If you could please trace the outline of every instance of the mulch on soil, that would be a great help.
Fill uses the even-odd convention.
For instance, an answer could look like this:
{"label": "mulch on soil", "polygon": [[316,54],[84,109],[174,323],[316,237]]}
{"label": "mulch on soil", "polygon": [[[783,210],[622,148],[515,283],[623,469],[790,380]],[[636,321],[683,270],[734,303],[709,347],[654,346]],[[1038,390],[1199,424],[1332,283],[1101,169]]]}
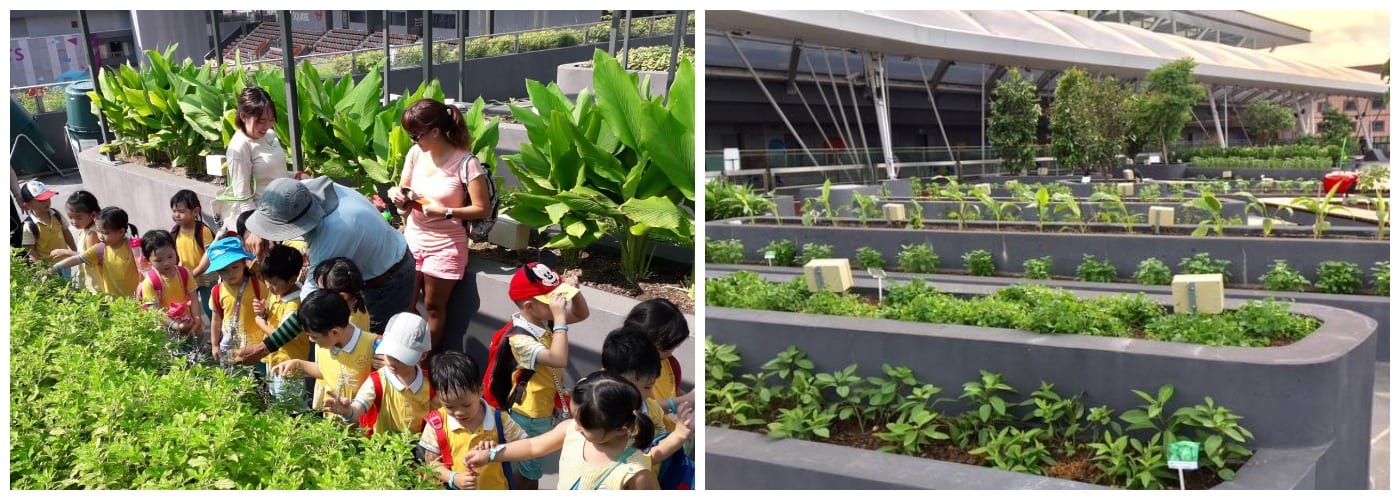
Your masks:
{"label": "mulch on soil", "polygon": [[[650,276],[635,284],[626,280],[621,273],[620,256],[616,251],[602,248],[584,251],[581,264],[578,268],[581,272],[579,279],[581,284],[607,292],[643,301],[661,297],[672,302],[684,313],[694,315],[694,300],[687,288],[692,282],[692,268],[660,259],[653,259]],[[487,242],[471,244],[471,255],[513,266],[520,266],[538,259],[540,249],[532,248],[517,250],[508,250]],[[560,251],[553,250],[557,256]]]}

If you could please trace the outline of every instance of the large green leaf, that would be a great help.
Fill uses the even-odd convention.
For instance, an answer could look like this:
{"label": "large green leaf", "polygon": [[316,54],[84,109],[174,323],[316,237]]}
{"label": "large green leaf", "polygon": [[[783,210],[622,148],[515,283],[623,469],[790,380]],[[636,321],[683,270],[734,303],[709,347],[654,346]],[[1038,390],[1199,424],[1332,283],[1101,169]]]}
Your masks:
{"label": "large green leaf", "polygon": [[640,149],[640,139],[644,125],[643,121],[644,105],[636,85],[632,79],[622,68],[619,62],[599,49],[594,52],[594,88],[597,98],[599,111],[605,120],[616,134],[621,143],[635,149]]}
{"label": "large green leaf", "polygon": [[630,230],[633,235],[642,236],[650,229],[662,229],[674,231],[682,227],[683,222],[690,218],[675,203],[663,197],[653,197],[651,198],[634,198],[621,205],[620,210],[630,219],[636,223]]}
{"label": "large green leaf", "polygon": [[647,126],[642,133],[644,151],[651,154],[653,163],[680,191],[688,199],[694,199],[694,143],[693,132],[684,127],[661,107],[647,107]]}
{"label": "large green leaf", "polygon": [[537,81],[526,79],[526,85],[527,93],[533,106],[538,112],[540,116],[550,116],[556,111],[572,114],[573,106],[555,83],[551,83],[547,86]]}
{"label": "large green leaf", "polygon": [[685,130],[691,131],[695,130],[694,124],[695,116],[695,104],[694,71],[690,59],[682,59],[679,63],[672,85],[668,92],[669,101],[667,105],[673,118],[677,120]]}

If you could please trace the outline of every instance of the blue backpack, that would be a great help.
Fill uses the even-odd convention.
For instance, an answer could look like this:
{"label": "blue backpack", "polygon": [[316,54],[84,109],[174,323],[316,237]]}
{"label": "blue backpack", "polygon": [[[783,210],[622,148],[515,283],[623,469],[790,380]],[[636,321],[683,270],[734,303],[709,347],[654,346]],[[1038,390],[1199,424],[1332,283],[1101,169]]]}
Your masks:
{"label": "blue backpack", "polygon": [[[692,458],[688,456],[683,447],[663,462],[657,476],[658,482],[661,490],[694,490],[695,464]],[[662,433],[651,442],[653,447],[660,443],[670,433]]]}

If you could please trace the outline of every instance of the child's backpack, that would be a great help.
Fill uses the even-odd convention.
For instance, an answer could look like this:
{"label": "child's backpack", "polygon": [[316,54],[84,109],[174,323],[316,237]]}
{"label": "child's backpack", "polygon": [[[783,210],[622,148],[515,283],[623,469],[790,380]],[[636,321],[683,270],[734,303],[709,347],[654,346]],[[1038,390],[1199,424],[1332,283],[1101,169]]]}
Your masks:
{"label": "child's backpack", "polygon": [[[146,270],[144,274],[147,280],[152,283],[156,297],[155,304],[158,307],[163,297],[163,288],[164,280],[154,268]],[[168,317],[173,320],[185,319],[190,314],[184,301],[173,303],[166,312]],[[190,285],[190,275],[188,270],[182,266],[176,266],[182,284],[187,291],[193,290]]]}
{"label": "child's backpack", "polygon": [[[686,453],[683,447],[662,462],[657,478],[661,490],[694,490],[695,463]],[[670,434],[663,432],[652,440],[653,448]]]}
{"label": "child's backpack", "polygon": [[[435,410],[430,412],[425,417],[426,425],[432,429],[436,435],[441,463],[450,470],[453,466],[452,450],[445,429],[445,425],[439,412]],[[496,444],[507,444],[503,429],[502,410],[493,408],[493,417],[498,439]],[[511,462],[501,462],[502,470],[507,482],[508,490],[515,490]]]}
{"label": "child's backpack", "polygon": [[[477,242],[487,241],[490,232],[498,217],[499,203],[495,182],[489,165],[479,160],[483,171],[482,177],[486,181],[489,197],[489,209],[486,217],[478,220],[463,220],[462,224],[466,227],[471,240]],[[471,198],[465,177],[467,165],[472,158],[477,158],[470,154],[463,162],[459,171],[462,177],[463,188],[466,204],[471,206]]]}
{"label": "child's backpack", "polygon": [[[372,436],[376,425],[381,402],[384,389],[382,380],[378,370],[375,370],[368,376],[375,390],[375,398],[370,407],[361,416],[359,423],[361,427],[365,429],[367,437]],[[430,384],[429,388],[430,394],[430,400],[435,398],[435,389]],[[428,376],[427,371],[420,367],[420,370],[425,380]],[[434,411],[430,411],[429,415],[437,413]],[[346,395],[339,395],[342,397],[348,396]]]}
{"label": "child's backpack", "polygon": [[[33,236],[36,243],[37,243],[40,237],[40,229],[37,223],[32,215],[26,215],[23,220],[24,226]],[[54,221],[63,221],[58,211],[51,207],[49,212]],[[493,193],[493,200],[494,198],[494,191]]]}
{"label": "child's backpack", "polygon": [[[222,301],[217,299],[220,297],[222,282],[214,285],[211,294],[211,301],[222,317],[224,313]],[[253,277],[250,272],[245,271],[245,279],[251,281],[255,300],[262,297],[258,280]],[[235,317],[234,321],[238,321]]]}
{"label": "child's backpack", "polygon": [[[497,408],[509,408],[521,402],[525,393],[525,386],[533,376],[536,370],[520,370],[513,356],[508,358],[513,379],[512,389],[509,394],[513,397],[511,401],[497,401],[491,387],[498,354],[503,344],[508,344],[508,339],[514,335],[531,335],[522,329],[516,328],[513,323],[508,323],[493,334],[488,351],[488,358],[483,378],[484,396],[488,403]],[[553,405],[567,415],[569,411],[569,396],[564,390],[560,380],[556,377],[554,381],[557,393]],[[510,349],[508,345],[503,348]]]}
{"label": "child's backpack", "polygon": [[673,356],[668,356],[667,361],[672,371],[674,379],[675,392],[679,395],[681,388],[681,366],[678,360]]}

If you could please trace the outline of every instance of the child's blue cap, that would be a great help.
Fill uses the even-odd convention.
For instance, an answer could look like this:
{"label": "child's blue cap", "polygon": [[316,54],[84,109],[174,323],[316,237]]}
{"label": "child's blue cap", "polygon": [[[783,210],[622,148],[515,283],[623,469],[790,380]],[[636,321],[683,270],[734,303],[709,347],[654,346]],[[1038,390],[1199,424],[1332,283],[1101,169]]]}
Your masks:
{"label": "child's blue cap", "polygon": [[240,260],[256,258],[244,249],[238,237],[225,237],[208,246],[206,251],[210,264],[207,272],[216,272]]}

